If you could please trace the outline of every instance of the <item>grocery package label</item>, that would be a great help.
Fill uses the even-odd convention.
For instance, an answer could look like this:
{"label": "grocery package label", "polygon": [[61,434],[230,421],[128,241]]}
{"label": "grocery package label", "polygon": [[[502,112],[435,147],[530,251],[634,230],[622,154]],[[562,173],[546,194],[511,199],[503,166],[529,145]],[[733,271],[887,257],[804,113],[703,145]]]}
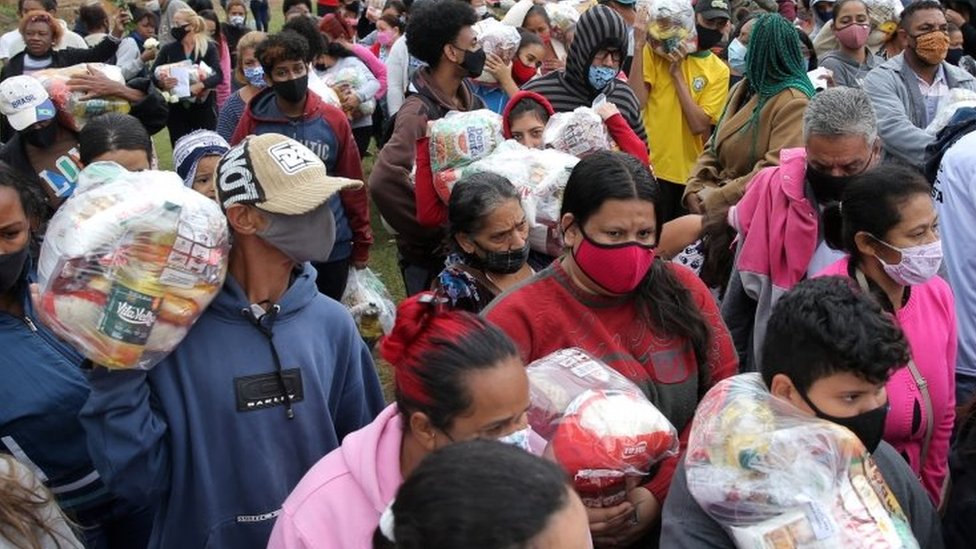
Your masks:
{"label": "grocery package label", "polygon": [[148,295],[120,284],[114,284],[108,296],[108,300],[98,330],[110,338],[133,345],[144,345],[147,340],[156,321],[162,298]]}
{"label": "grocery package label", "polygon": [[166,265],[160,277],[160,283],[181,288],[191,288],[202,280],[206,281],[213,275],[213,271],[219,267],[219,254],[215,250],[215,243],[212,235],[200,225],[196,223],[181,222]]}
{"label": "grocery package label", "polygon": [[818,541],[830,538],[836,534],[836,530],[832,519],[829,513],[820,503],[811,500],[807,505],[805,512],[807,519],[815,537]]}

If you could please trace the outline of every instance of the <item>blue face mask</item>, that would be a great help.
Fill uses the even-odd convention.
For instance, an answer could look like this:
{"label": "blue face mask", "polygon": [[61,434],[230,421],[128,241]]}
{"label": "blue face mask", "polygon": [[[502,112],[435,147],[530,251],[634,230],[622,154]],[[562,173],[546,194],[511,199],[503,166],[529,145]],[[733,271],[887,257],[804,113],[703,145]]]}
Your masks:
{"label": "blue face mask", "polygon": [[618,71],[610,67],[602,66],[590,66],[588,74],[588,82],[595,90],[599,91],[605,89],[612,81],[616,76],[617,72]]}
{"label": "blue face mask", "polygon": [[529,440],[530,427],[526,427],[526,428],[519,430],[497,439],[501,443],[510,445],[521,449],[528,452],[531,451]]}
{"label": "blue face mask", "polygon": [[262,66],[256,66],[258,67],[251,68],[243,67],[243,73],[250,85],[259,88],[263,88],[267,86],[267,84],[264,78],[264,71]]}
{"label": "blue face mask", "polygon": [[746,55],[748,50],[747,47],[736,38],[730,42],[727,51],[728,62],[731,69],[741,74],[744,74],[746,69]]}

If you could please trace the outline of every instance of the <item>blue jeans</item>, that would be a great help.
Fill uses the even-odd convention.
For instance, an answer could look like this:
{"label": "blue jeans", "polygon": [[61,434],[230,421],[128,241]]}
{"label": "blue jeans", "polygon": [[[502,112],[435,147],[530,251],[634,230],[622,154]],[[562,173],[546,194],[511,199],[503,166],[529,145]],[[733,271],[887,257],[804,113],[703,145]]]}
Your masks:
{"label": "blue jeans", "polygon": [[78,513],[74,519],[81,525],[86,549],[145,549],[148,544],[154,521],[155,509],[148,507],[136,507],[122,500],[117,499],[104,505]]}
{"label": "blue jeans", "polygon": [[976,391],[976,376],[967,374],[961,372],[957,372],[955,377],[956,385],[956,406],[963,406],[969,403]]}

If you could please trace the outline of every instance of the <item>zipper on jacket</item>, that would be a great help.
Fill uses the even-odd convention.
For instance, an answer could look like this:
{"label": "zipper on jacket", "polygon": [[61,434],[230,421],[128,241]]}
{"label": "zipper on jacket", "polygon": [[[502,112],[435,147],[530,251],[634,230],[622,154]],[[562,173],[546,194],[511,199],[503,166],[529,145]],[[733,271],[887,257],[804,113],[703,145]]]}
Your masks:
{"label": "zipper on jacket", "polygon": [[23,318],[24,322],[31,331],[31,332],[35,334],[39,331],[38,330],[35,324],[29,316],[25,315]]}

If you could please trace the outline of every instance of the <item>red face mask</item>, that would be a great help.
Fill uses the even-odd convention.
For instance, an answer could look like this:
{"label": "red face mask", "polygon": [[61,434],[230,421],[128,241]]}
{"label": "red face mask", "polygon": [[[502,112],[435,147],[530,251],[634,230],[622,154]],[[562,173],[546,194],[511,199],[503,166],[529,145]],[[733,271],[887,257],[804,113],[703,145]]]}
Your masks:
{"label": "red face mask", "polygon": [[584,240],[573,254],[574,261],[584,274],[603,289],[614,294],[625,294],[634,291],[647,274],[655,258],[655,251],[653,247],[634,242],[609,245],[594,242],[579,228]]}
{"label": "red face mask", "polygon": [[536,75],[537,71],[536,67],[526,65],[516,56],[515,56],[512,63],[512,74],[514,82],[520,87],[523,85]]}

